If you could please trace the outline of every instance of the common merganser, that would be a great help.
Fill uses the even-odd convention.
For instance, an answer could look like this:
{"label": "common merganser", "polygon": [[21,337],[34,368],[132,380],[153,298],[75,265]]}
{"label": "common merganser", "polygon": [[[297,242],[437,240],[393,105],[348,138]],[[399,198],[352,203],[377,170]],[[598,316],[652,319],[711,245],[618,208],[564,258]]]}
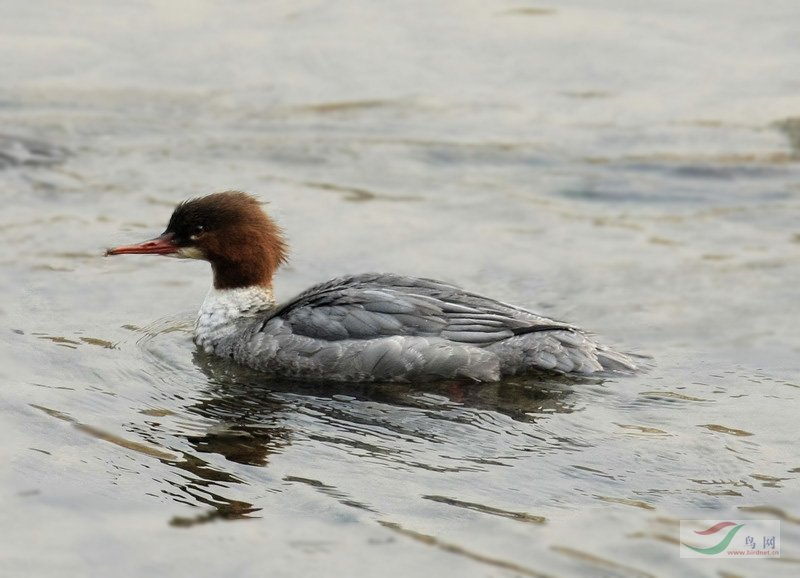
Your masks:
{"label": "common merganser", "polygon": [[283,304],[276,304],[272,288],[273,273],[287,259],[287,247],[280,230],[250,194],[230,190],[179,203],[172,214],[165,232],[158,237],[141,243],[109,249],[106,255],[153,254],[207,260],[213,269],[213,284],[198,314],[194,335],[195,343],[204,350],[276,376],[303,379],[341,381],[417,381],[450,378],[465,378],[477,381],[497,381],[503,377],[541,370],[580,374],[636,371],[636,365],[629,357],[594,342],[579,328],[435,280],[397,275],[373,273],[341,277],[316,285]]}

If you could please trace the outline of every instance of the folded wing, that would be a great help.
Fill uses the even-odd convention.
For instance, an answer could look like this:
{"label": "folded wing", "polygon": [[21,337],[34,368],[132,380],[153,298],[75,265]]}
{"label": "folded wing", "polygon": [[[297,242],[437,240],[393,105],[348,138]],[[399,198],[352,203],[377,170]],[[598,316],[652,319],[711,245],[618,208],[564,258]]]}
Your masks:
{"label": "folded wing", "polygon": [[392,336],[438,337],[451,342],[483,347],[517,335],[541,331],[574,330],[572,326],[539,316],[531,312],[467,292],[448,284],[432,280],[392,275],[367,274],[336,279],[310,289],[274,311],[270,318],[279,317],[290,326],[294,334],[329,341],[369,339]]}

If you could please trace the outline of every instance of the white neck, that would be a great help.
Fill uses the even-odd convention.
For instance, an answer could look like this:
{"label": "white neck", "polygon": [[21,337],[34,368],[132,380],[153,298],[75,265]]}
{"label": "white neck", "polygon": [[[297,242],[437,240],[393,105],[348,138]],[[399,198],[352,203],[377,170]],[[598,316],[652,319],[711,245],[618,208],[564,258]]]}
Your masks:
{"label": "white neck", "polygon": [[195,342],[210,353],[225,339],[232,336],[242,326],[236,322],[259,314],[275,307],[276,303],[271,289],[259,286],[219,290],[212,287],[209,291],[200,309],[195,327]]}

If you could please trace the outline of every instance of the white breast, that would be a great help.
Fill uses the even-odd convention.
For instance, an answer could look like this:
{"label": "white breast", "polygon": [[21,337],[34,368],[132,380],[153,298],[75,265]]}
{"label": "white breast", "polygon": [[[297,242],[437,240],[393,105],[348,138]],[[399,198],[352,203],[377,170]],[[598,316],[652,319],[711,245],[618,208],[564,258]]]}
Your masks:
{"label": "white breast", "polygon": [[195,327],[195,342],[209,353],[214,352],[220,355],[219,346],[235,339],[242,325],[242,321],[249,317],[261,314],[275,307],[275,301],[271,290],[263,287],[253,287],[218,290],[212,287],[209,291],[200,309]]}

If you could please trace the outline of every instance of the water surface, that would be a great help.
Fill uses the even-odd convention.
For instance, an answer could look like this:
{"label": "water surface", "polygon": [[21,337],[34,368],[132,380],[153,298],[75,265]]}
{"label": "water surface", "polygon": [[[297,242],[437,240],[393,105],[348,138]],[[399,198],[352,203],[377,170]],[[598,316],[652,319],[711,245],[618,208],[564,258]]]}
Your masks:
{"label": "water surface", "polygon": [[[0,570],[4,576],[220,576],[306,575],[615,576],[795,576],[800,569],[797,422],[800,380],[797,298],[800,281],[800,112],[795,2],[675,2],[657,8],[631,1],[382,3],[240,2],[141,2],[117,8],[86,1],[71,4],[11,2],[0,20],[0,45],[9,57],[0,65],[0,271],[0,355],[3,513]],[[599,381],[540,375],[493,385],[320,385],[276,382],[196,351],[190,339],[193,317],[211,280],[207,264],[143,257],[103,259],[103,247],[145,239],[161,232],[176,201],[225,188],[256,193],[285,230],[293,249],[291,264],[276,277],[276,291],[284,298],[334,275],[377,270],[435,277],[584,326],[609,344],[654,357],[650,370],[634,378]],[[676,546],[680,519],[781,518],[782,560],[681,560]]]}

